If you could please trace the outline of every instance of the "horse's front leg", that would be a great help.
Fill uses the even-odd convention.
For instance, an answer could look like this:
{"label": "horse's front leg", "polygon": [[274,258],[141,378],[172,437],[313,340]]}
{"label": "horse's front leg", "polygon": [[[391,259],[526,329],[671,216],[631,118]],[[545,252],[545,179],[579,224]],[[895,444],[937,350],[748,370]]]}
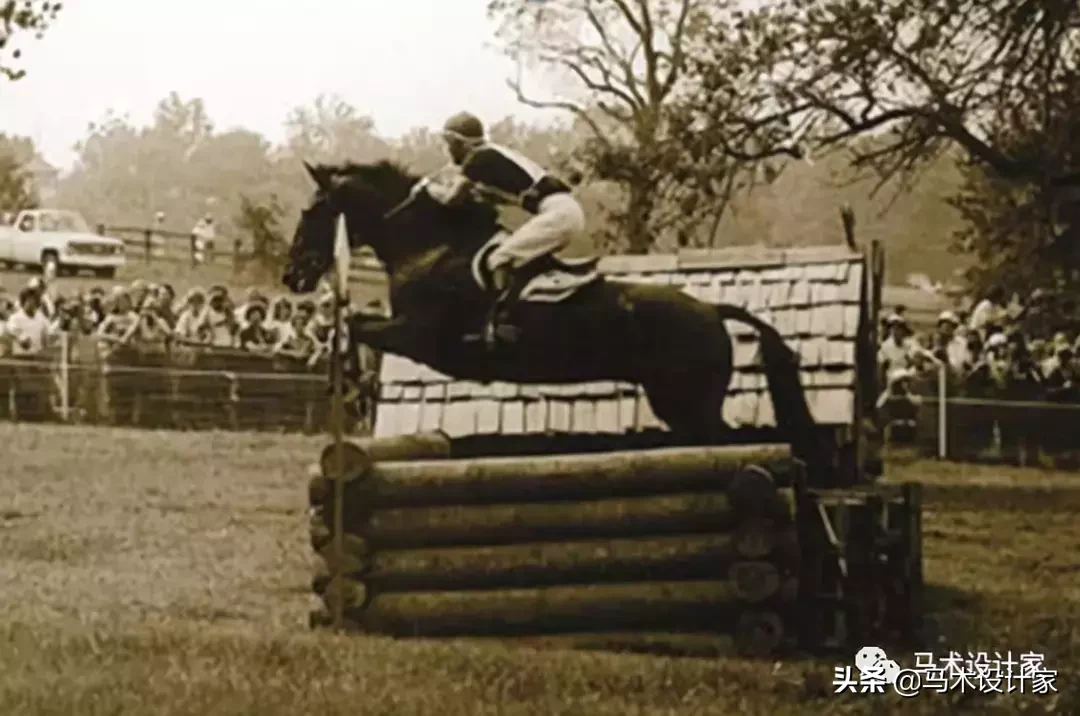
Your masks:
{"label": "horse's front leg", "polygon": [[409,322],[405,315],[388,318],[356,315],[348,318],[347,322],[350,344],[363,343],[374,350],[395,353],[407,353],[409,344],[415,341],[418,332],[414,324]]}
{"label": "horse's front leg", "polygon": [[[363,412],[361,404],[366,398],[374,398],[379,376],[373,372],[365,374],[360,362],[360,348],[361,344],[374,351],[400,353],[407,347],[410,334],[415,335],[415,330],[403,316],[391,318],[356,315],[345,318],[347,344],[342,367],[345,410],[352,418],[360,418]],[[328,391],[333,391],[333,371],[330,372]]]}

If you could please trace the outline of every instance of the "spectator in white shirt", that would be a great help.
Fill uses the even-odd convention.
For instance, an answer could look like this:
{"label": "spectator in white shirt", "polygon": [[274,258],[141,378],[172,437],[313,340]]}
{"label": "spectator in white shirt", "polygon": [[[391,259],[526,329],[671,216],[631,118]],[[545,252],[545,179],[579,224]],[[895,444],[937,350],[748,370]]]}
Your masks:
{"label": "spectator in white shirt", "polygon": [[1004,289],[999,286],[995,286],[989,290],[985,298],[976,305],[971,315],[970,328],[981,336],[986,341],[989,330],[994,327],[999,329],[1003,328],[1008,316],[1006,305]]}
{"label": "spectator in white shirt", "polygon": [[121,287],[115,287],[110,297],[110,312],[97,328],[97,334],[103,358],[112,356],[119,347],[126,344],[138,319],[138,315],[133,309],[132,301],[128,292]]}
{"label": "spectator in white shirt", "polygon": [[204,318],[202,322],[209,330],[209,341],[211,345],[218,347],[234,347],[237,324],[233,310],[228,301],[227,291],[222,287],[215,286],[211,291],[209,297],[209,304],[204,312]]}
{"label": "spectator in white shirt", "polygon": [[249,309],[252,305],[257,305],[261,306],[265,314],[269,308],[269,301],[257,288],[251,287],[246,294],[246,299],[244,303],[235,309],[234,314],[235,319],[238,325],[246,325],[247,321],[246,317]]}
{"label": "spectator in white shirt", "polygon": [[13,401],[17,420],[38,421],[47,419],[49,402],[49,372],[44,366],[35,366],[33,362],[44,358],[51,334],[51,321],[40,308],[40,295],[37,289],[26,287],[20,292],[19,299],[20,307],[7,320],[7,331],[10,335],[13,358],[26,362],[14,369]]}
{"label": "spectator in white shirt", "polygon": [[291,329],[291,321],[293,314],[293,306],[290,300],[286,296],[281,296],[274,301],[271,307],[271,315],[269,320],[266,325],[267,329],[272,333],[275,345],[281,342]]}
{"label": "spectator in white shirt", "polygon": [[912,352],[910,328],[905,320],[897,314],[892,314],[885,319],[890,334],[881,342],[878,354],[878,364],[884,370],[886,375],[895,370],[908,368]]}
{"label": "spectator in white shirt", "polygon": [[198,222],[192,230],[194,254],[195,263],[204,263],[212,261],[212,256],[216,233],[213,218],[209,213]]}
{"label": "spectator in white shirt", "polygon": [[50,320],[41,309],[40,294],[33,288],[27,287],[20,292],[19,299],[20,308],[7,320],[7,332],[11,338],[11,347],[13,356],[22,358],[41,355],[48,344],[51,333]]}
{"label": "spectator in white shirt", "polygon": [[192,288],[185,298],[174,331],[175,338],[184,343],[205,343],[209,341],[209,329],[203,323],[206,301],[205,293],[201,289]]}
{"label": "spectator in white shirt", "polygon": [[48,318],[52,317],[54,313],[54,302],[49,287],[49,282],[46,277],[32,277],[26,286],[38,293],[38,310]]}
{"label": "spectator in white shirt", "polygon": [[968,348],[967,341],[957,332],[961,322],[954,312],[946,310],[939,315],[937,324],[938,328],[934,353],[936,359],[946,363],[952,371],[958,374],[963,374],[973,365],[974,361]]}

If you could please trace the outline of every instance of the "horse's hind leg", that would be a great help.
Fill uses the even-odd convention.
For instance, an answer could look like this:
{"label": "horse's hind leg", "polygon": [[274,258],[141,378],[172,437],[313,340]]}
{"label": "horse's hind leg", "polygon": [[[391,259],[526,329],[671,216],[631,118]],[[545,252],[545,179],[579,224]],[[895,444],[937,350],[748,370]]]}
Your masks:
{"label": "horse's hind leg", "polygon": [[731,374],[724,372],[694,370],[668,374],[662,377],[655,377],[645,382],[644,387],[654,413],[667,424],[679,441],[692,444],[715,445],[730,442],[730,428],[723,418],[723,406]]}

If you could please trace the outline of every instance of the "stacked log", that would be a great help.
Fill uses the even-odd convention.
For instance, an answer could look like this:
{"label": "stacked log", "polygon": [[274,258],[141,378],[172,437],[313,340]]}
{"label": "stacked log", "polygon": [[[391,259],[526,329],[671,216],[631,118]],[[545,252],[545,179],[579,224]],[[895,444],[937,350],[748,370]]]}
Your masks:
{"label": "stacked log", "polygon": [[743,653],[767,656],[791,641],[798,603],[800,552],[790,490],[778,488],[796,481],[800,466],[785,445],[685,448],[537,457],[454,459],[446,436],[436,435],[348,442],[343,492],[343,553],[338,555],[332,535],[335,492],[333,451],[326,449],[308,489],[312,512],[312,545],[323,559],[312,585],[324,607],[312,615],[312,626],[326,625],[340,597],[347,626],[358,631],[399,636],[510,636],[559,639],[575,635],[596,640],[599,634],[725,634]]}

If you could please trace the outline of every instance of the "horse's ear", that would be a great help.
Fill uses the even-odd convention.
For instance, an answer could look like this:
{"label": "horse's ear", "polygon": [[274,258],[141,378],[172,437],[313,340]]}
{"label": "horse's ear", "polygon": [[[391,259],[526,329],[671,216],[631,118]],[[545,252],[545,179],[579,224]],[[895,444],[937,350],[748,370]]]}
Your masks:
{"label": "horse's ear", "polygon": [[312,166],[308,161],[303,161],[303,166],[309,174],[320,190],[327,191],[331,189],[331,178],[330,174],[325,168]]}

